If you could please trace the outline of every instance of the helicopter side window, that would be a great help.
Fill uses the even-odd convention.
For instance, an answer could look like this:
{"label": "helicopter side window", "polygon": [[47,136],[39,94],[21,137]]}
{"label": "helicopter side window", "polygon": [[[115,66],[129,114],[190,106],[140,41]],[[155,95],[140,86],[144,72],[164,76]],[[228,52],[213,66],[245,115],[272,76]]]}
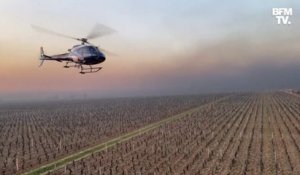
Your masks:
{"label": "helicopter side window", "polygon": [[97,52],[91,47],[81,47],[83,48],[79,48],[76,52],[83,56],[84,57],[88,57],[97,55]]}
{"label": "helicopter side window", "polygon": [[75,52],[81,55],[83,55],[84,51],[83,48],[79,48],[75,50]]}

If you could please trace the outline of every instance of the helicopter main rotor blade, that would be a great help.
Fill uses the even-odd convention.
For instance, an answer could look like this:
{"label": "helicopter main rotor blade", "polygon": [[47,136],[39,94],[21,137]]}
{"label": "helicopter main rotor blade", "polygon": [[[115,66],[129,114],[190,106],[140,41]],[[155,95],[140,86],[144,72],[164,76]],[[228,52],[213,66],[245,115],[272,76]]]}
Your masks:
{"label": "helicopter main rotor blade", "polygon": [[72,39],[78,40],[78,38],[73,37],[63,34],[52,31],[38,26],[32,25],[31,25],[33,29],[37,30],[37,31],[46,33],[54,35],[61,37]]}
{"label": "helicopter main rotor blade", "polygon": [[114,53],[104,49],[98,46],[97,46],[100,51],[108,55],[113,56],[118,56],[118,55]]}
{"label": "helicopter main rotor blade", "polygon": [[86,39],[94,39],[99,37],[103,37],[103,36],[112,34],[116,32],[115,30],[102,24],[96,24],[89,34],[87,35]]}

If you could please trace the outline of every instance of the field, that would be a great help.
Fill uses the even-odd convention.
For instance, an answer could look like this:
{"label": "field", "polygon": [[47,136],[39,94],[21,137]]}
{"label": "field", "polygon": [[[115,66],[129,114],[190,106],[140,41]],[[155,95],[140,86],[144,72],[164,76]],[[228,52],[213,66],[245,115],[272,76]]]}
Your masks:
{"label": "field", "polygon": [[78,151],[85,148],[104,142],[121,134],[134,130],[172,115],[203,104],[223,96],[225,96],[221,94],[217,95],[185,96],[163,97],[106,99],[98,100],[84,100],[55,102],[18,104],[11,104],[1,105],[0,110],[0,174],[12,174],[21,173]]}
{"label": "field", "polygon": [[52,168],[47,174],[51,175],[62,174],[147,174],[267,174],[300,174],[300,100],[298,96],[282,92],[271,92],[269,93],[246,93],[197,96],[163,97],[104,100],[89,101],[89,103],[76,102],[31,105],[23,106],[17,109],[16,105],[3,107],[1,111],[0,168],[3,174],[11,174],[20,173],[37,168],[44,164],[51,162],[98,144],[105,143],[111,139],[129,133],[141,130],[140,134],[134,134],[130,137],[123,137],[109,147],[104,147],[81,158],[68,161],[62,166]]}

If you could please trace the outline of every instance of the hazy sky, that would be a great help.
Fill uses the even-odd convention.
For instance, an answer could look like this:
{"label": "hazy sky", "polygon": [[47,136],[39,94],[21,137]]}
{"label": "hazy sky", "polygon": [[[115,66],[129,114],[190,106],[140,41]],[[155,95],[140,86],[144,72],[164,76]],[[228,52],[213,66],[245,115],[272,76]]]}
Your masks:
{"label": "hazy sky", "polygon": [[[206,0],[191,1],[183,0],[148,0],[115,0],[105,1],[63,0],[40,1],[26,0],[0,0],[0,96],[4,99],[13,96],[27,98],[44,94],[56,97],[62,94],[74,95],[121,96],[144,95],[176,94],[233,91],[266,90],[285,88],[300,88],[300,52],[299,24],[300,0],[254,0],[242,1],[234,0],[228,1]],[[93,43],[118,54],[118,56],[107,56],[107,60],[102,64],[103,70],[94,74],[81,75],[77,69],[63,69],[63,63],[55,62],[45,62],[43,67],[39,69],[39,47],[43,46],[46,53],[50,55],[64,52],[78,42],[70,40],[36,32],[31,28],[32,24],[77,37],[84,37],[96,23],[102,23],[119,31],[115,34],[92,41]],[[272,7],[282,7],[293,8],[293,14],[290,18],[292,25],[278,25],[276,19],[272,14]]]}

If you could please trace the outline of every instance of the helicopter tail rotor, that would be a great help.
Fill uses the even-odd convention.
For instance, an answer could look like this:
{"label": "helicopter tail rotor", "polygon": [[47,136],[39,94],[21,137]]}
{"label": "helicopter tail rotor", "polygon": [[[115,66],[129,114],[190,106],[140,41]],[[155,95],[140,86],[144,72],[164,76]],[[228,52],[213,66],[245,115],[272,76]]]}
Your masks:
{"label": "helicopter tail rotor", "polygon": [[50,57],[46,55],[45,56],[44,51],[42,46],[40,49],[40,58],[38,58],[42,61],[41,62],[39,66],[40,68],[42,66],[45,60],[48,60],[46,59]]}

